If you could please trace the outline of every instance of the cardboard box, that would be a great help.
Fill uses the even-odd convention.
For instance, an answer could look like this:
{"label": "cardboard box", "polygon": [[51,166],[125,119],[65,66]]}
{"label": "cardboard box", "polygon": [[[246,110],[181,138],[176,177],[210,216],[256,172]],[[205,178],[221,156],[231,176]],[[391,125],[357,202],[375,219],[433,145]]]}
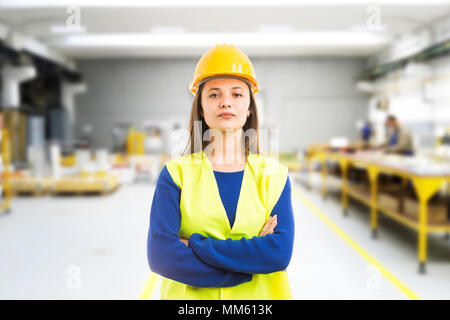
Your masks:
{"label": "cardboard box", "polygon": [[[436,224],[440,223],[444,223],[448,221],[447,207],[446,203],[428,203],[427,211],[428,223]],[[405,207],[405,214],[409,217],[419,221],[419,204],[417,200],[406,198],[404,203]]]}
{"label": "cardboard box", "polygon": [[349,183],[348,187],[354,192],[355,192],[360,195],[370,199],[370,189],[368,185],[364,184],[359,184]]}
{"label": "cardboard box", "polygon": [[398,202],[398,206],[396,210],[397,212],[402,213],[404,212],[404,199],[409,196],[411,196],[411,191],[408,186],[404,186],[401,184],[394,184],[391,183],[382,185],[384,184],[379,185],[378,192],[381,194],[388,194],[392,197],[396,198]]}
{"label": "cardboard box", "polygon": [[390,210],[397,212],[401,211],[400,210],[400,201],[397,195],[389,193],[380,193],[378,196],[378,206]]}

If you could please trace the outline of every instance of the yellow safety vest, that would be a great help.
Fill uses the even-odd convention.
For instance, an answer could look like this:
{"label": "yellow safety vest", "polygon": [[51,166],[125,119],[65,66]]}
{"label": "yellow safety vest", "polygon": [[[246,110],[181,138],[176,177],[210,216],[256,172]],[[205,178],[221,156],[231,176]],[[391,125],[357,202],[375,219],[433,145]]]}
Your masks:
{"label": "yellow safety vest", "polygon": [[[175,183],[181,190],[180,206],[181,214],[181,221],[179,233],[181,238],[189,239],[192,233],[199,233],[206,237],[224,240],[228,238],[239,240],[244,237],[249,239],[258,235],[271,213],[281,194],[287,179],[288,171],[286,167],[271,159],[255,153],[249,153],[244,171],[241,189],[236,210],[235,222],[231,228],[225,209],[221,201],[220,195],[210,160],[203,151],[188,155],[184,155],[166,162],[167,169]],[[161,299],[221,300],[242,299],[256,300],[283,299],[292,299],[288,278],[287,270],[266,274],[253,274],[251,281],[231,287],[213,288],[201,288],[188,285],[163,277],[161,287]]]}

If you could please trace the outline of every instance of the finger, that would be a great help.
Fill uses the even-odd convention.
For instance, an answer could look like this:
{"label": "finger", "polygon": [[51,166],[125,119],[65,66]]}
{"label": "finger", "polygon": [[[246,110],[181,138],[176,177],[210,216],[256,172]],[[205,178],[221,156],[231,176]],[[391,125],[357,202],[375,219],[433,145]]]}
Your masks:
{"label": "finger", "polygon": [[268,233],[273,234],[274,232],[275,226],[273,226],[268,232]]}
{"label": "finger", "polygon": [[268,227],[267,223],[265,223],[259,235],[260,236],[264,236],[267,228]]}
{"label": "finger", "polygon": [[272,228],[273,228],[273,224],[276,223],[276,216],[273,216],[267,221],[266,226],[267,224],[266,228],[265,233],[264,235],[268,234],[268,232],[269,234]]}
{"label": "finger", "polygon": [[272,221],[272,217],[270,217],[268,221],[267,221],[263,227],[263,228],[260,233],[260,236],[264,236],[265,235],[267,231],[271,221]]}
{"label": "finger", "polygon": [[188,245],[188,240],[186,239],[180,238],[181,243],[182,241],[187,247]]}
{"label": "finger", "polygon": [[274,215],[272,218],[270,225],[271,227],[272,225],[277,223],[277,215]]}
{"label": "finger", "polygon": [[267,231],[269,226],[272,219],[273,218],[269,218],[269,219],[265,224],[262,231],[261,230],[261,235],[265,235]]}
{"label": "finger", "polygon": [[276,220],[276,218],[274,215],[267,223],[267,228],[266,232],[268,232],[273,224]]}
{"label": "finger", "polygon": [[273,234],[274,230],[275,226],[276,228],[277,223],[277,219],[275,218],[272,222],[269,229],[269,233],[272,234]]}
{"label": "finger", "polygon": [[277,215],[275,215],[273,220],[271,224],[269,229],[273,232],[273,231],[277,224]]}

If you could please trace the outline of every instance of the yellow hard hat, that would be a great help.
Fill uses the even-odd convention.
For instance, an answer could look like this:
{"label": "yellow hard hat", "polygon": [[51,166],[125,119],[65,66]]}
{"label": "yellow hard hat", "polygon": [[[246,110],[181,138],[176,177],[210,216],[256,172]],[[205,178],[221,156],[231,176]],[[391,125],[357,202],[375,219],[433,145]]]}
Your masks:
{"label": "yellow hard hat", "polygon": [[233,45],[229,44],[218,44],[203,55],[197,64],[194,74],[193,80],[189,86],[190,91],[195,95],[201,82],[206,78],[222,75],[239,77],[243,78],[249,82],[251,86],[253,94],[256,94],[259,90],[259,85],[256,79],[255,72],[252,64],[247,55]]}

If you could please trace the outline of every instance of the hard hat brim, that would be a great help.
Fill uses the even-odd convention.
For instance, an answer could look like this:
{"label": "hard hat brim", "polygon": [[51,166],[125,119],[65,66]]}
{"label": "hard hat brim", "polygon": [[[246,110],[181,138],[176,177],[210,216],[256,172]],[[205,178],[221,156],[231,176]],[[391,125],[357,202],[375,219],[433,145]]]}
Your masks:
{"label": "hard hat brim", "polygon": [[245,82],[249,84],[254,95],[255,94],[259,91],[259,85],[257,80],[250,77],[246,77],[239,73],[214,74],[213,73],[211,74],[207,74],[202,77],[199,79],[197,79],[196,83],[191,82],[189,86],[190,91],[192,92],[195,96],[197,92],[199,87],[206,82],[213,79],[220,78],[234,78]]}

